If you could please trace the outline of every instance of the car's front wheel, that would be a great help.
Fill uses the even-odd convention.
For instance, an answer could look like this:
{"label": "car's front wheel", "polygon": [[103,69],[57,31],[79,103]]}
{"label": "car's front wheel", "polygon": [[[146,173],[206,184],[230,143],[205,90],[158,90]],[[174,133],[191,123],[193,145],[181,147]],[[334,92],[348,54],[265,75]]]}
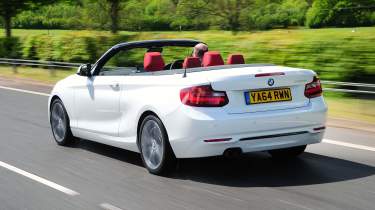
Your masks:
{"label": "car's front wheel", "polygon": [[63,146],[72,144],[74,142],[74,138],[71,132],[70,127],[69,118],[65,108],[61,100],[59,99],[55,99],[52,103],[50,113],[50,122],[54,139],[55,139],[56,143]]}
{"label": "car's front wheel", "polygon": [[160,119],[153,115],[148,115],[142,122],[140,131],[139,135],[140,141],[140,147],[142,159],[145,166],[150,173],[158,175],[162,175],[167,173],[171,171],[175,166],[176,162],[176,158],[170,145],[169,142],[167,133]]}
{"label": "car's front wheel", "polygon": [[272,150],[268,151],[271,154],[273,158],[278,158],[283,159],[292,158],[296,157],[300,155],[305,151],[306,147],[306,145],[304,145],[302,146],[292,147],[288,148]]}

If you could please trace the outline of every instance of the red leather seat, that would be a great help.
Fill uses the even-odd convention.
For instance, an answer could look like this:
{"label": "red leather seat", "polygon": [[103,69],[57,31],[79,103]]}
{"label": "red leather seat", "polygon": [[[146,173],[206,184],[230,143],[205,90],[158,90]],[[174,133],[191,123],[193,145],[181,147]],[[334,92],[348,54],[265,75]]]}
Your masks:
{"label": "red leather seat", "polygon": [[220,53],[216,51],[208,51],[210,52],[206,52],[203,57],[202,65],[205,67],[213,66],[224,65],[224,62],[222,57]]}
{"label": "red leather seat", "polygon": [[244,56],[240,54],[231,54],[228,56],[227,63],[227,64],[231,65],[238,64],[245,64]]}
{"label": "red leather seat", "polygon": [[164,69],[165,64],[160,52],[146,52],[144,58],[144,70],[147,71],[159,71]]}
{"label": "red leather seat", "polygon": [[196,68],[201,67],[201,62],[199,58],[197,57],[188,57],[186,58],[185,59],[183,65],[183,67],[184,69],[189,68]]}

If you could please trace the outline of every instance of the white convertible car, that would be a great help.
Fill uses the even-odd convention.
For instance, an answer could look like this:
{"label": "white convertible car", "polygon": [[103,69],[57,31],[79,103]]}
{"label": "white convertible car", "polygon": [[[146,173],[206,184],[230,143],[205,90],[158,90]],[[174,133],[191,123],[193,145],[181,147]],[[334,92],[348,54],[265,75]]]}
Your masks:
{"label": "white convertible car", "polygon": [[155,174],[162,174],[172,169],[178,158],[190,158],[237,154],[258,151],[267,151],[275,158],[295,157],[305,151],[306,145],[321,142],[325,129],[327,107],[322,96],[322,88],[319,79],[314,71],[271,65],[245,64],[243,56],[239,54],[231,54],[225,62],[218,51],[207,51],[202,59],[190,56],[192,47],[201,42],[193,40],[156,40],[152,41],[131,42],[119,44],[111,48],[93,65],[82,65],[76,74],[59,81],[52,91],[48,107],[49,118],[54,138],[59,145],[66,145],[72,143],[76,137],[94,141],[141,153],[142,160],[148,171]]}

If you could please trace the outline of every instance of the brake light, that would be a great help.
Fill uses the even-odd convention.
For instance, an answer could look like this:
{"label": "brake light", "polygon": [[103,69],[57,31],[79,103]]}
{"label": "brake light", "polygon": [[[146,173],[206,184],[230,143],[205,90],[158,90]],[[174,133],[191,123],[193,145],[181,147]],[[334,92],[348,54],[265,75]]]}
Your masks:
{"label": "brake light", "polygon": [[228,102],[228,98],[225,92],[223,91],[214,91],[211,86],[212,85],[205,85],[201,86],[196,86],[183,89],[180,92],[180,98],[182,103],[186,105],[200,107],[220,107],[224,106],[229,103]]}
{"label": "brake light", "polygon": [[260,77],[275,76],[281,76],[286,74],[283,72],[273,72],[271,73],[263,73],[255,74],[255,77]]}
{"label": "brake light", "polygon": [[204,142],[212,143],[215,142],[224,142],[229,141],[233,138],[223,138],[221,139],[212,139],[204,140]]}
{"label": "brake light", "polygon": [[322,95],[322,88],[320,80],[318,77],[314,76],[313,80],[312,82],[305,85],[305,93],[304,93],[307,98],[312,98],[317,97]]}

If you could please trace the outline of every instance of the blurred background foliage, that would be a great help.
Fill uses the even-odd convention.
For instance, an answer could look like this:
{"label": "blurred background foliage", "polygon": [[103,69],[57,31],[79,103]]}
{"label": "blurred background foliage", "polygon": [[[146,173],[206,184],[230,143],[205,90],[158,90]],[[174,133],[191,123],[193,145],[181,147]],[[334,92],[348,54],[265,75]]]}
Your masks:
{"label": "blurred background foliage", "polygon": [[[232,52],[239,52],[245,55],[247,63],[271,63],[316,70],[325,79],[344,81],[356,81],[374,83],[375,69],[375,27],[366,27],[375,25],[375,0],[41,0],[0,0],[0,14],[6,37],[0,37],[0,57],[77,62],[93,62],[110,47],[117,43],[135,40],[170,38],[191,38],[201,40],[209,44],[210,48],[221,51],[225,57]],[[15,28],[13,36],[6,27]],[[8,17],[12,25],[6,24]]]}
{"label": "blurred background foliage", "polygon": [[[12,22],[13,27],[18,28],[49,29],[84,29],[111,30],[111,17],[117,10],[117,24],[118,30],[136,31],[163,30],[199,30],[206,29],[241,30],[256,30],[261,29],[284,28],[292,26],[307,26],[311,28],[318,28],[330,26],[342,27],[365,26],[375,25],[375,0],[78,0],[72,1],[64,0],[54,1],[58,3],[35,7],[31,10],[19,11]],[[11,2],[13,0],[5,0]]]}
{"label": "blurred background foliage", "polygon": [[[375,27],[364,27],[353,30],[344,28],[287,30],[277,29],[268,31],[248,32],[241,31],[234,34],[229,31],[217,31],[213,30],[203,31],[163,32],[128,32],[122,31],[114,35],[109,32],[84,30],[52,30],[48,32],[44,30],[30,30],[18,29],[14,30],[14,37],[10,39],[0,37],[0,57],[5,57],[72,62],[94,62],[113,45],[121,42],[154,39],[165,39],[186,38],[202,40],[208,44],[211,50],[220,50],[225,60],[229,53],[243,53],[247,63],[271,63],[280,65],[312,69],[318,72],[324,80],[355,81],[374,83],[375,69],[375,44]],[[174,59],[183,59],[188,53],[182,50],[180,54],[175,51]],[[143,53],[136,57],[142,58]]]}

